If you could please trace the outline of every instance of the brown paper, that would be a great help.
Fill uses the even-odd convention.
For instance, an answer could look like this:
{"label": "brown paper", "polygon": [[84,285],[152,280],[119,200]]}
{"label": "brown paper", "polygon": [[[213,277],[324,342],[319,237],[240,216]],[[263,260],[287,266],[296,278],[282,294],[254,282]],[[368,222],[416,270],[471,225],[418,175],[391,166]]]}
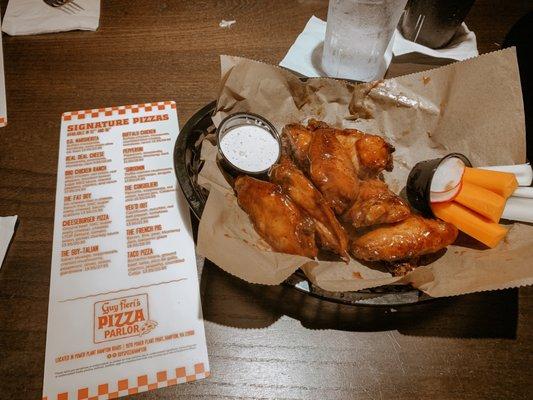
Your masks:
{"label": "brown paper", "polygon": [[[340,127],[356,127],[364,131],[384,136],[396,147],[393,172],[386,174],[386,180],[397,193],[404,187],[409,170],[419,161],[439,157],[454,151],[464,153],[473,162],[474,166],[523,163],[525,159],[525,134],[524,115],[515,49],[507,49],[432,70],[395,78],[372,84],[356,84],[318,77],[303,82],[293,74],[281,68],[242,58],[221,56],[222,80],[214,123],[218,124],[226,115],[240,111],[257,113],[268,119],[280,130],[285,124],[315,118]],[[482,249],[460,244],[449,246],[444,255],[429,265],[421,267],[401,278],[365,266],[354,260],[348,265],[341,262],[310,261],[306,258],[271,252],[254,230],[247,216],[238,206],[234,194],[215,164],[216,148],[206,140],[201,151],[206,162],[198,181],[211,190],[199,228],[198,251],[228,272],[253,283],[279,284],[300,266],[314,284],[328,291],[353,291],[392,283],[409,284],[435,297],[533,284],[533,225],[515,223],[505,242],[495,249]]]}

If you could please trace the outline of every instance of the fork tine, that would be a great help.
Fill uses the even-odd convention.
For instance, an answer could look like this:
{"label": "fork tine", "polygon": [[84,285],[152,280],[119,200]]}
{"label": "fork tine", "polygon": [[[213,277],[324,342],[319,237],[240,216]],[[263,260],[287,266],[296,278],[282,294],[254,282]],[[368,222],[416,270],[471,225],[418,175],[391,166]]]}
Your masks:
{"label": "fork tine", "polygon": [[73,14],[75,14],[78,10],[71,5],[70,3],[67,3],[60,7],[63,8],[67,9]]}
{"label": "fork tine", "polygon": [[63,11],[70,14],[74,14],[80,11],[84,11],[85,9],[74,1],[72,0],[43,0],[46,4],[50,6],[55,8],[59,8]]}
{"label": "fork tine", "polygon": [[58,8],[56,9],[60,10],[67,14],[71,15],[75,14],[67,8],[62,6],[59,7],[55,6],[53,7]]}
{"label": "fork tine", "polygon": [[71,1],[69,4],[73,6],[79,10],[82,11],[86,10],[85,9],[74,1]]}

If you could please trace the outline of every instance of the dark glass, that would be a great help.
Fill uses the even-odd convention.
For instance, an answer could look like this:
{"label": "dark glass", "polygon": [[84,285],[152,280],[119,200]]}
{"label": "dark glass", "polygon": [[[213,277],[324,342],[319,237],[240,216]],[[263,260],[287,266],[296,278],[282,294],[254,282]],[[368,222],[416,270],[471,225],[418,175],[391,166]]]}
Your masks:
{"label": "dark glass", "polygon": [[445,47],[450,41],[465,18],[474,3],[474,0],[409,0],[400,24],[403,36],[408,40],[418,43],[431,48],[438,48]]}

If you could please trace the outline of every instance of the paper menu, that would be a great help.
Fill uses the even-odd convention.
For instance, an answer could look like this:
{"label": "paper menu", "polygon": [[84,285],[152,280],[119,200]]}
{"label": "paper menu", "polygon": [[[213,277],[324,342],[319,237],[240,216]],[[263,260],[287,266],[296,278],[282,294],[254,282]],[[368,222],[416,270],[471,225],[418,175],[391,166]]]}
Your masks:
{"label": "paper menu", "polygon": [[7,113],[6,104],[5,83],[4,63],[3,58],[3,50],[2,35],[1,28],[2,22],[0,19],[0,127],[3,127],[7,125]]}
{"label": "paper menu", "polygon": [[14,233],[15,227],[18,218],[15,214],[15,216],[5,216],[7,217],[0,216],[0,269],[2,266],[3,261],[8,249]]}
{"label": "paper menu", "polygon": [[112,398],[208,377],[209,371],[201,309],[194,246],[186,203],[177,187],[172,158],[173,145],[179,131],[175,102],[162,102],[65,113],[62,118],[58,172],[43,398],[58,400]]}

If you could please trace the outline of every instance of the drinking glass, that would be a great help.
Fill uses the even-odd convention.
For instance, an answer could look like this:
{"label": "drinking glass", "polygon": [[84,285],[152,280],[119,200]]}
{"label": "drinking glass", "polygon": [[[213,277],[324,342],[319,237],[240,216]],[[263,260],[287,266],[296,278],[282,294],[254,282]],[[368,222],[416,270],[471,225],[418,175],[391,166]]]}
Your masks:
{"label": "drinking glass", "polygon": [[450,41],[465,18],[474,3],[474,0],[409,0],[401,23],[401,30],[403,35],[406,39],[423,45],[432,48],[440,48],[446,46]]}
{"label": "drinking glass", "polygon": [[384,55],[406,4],[407,0],[330,0],[329,4],[326,33],[322,58],[322,67],[327,76],[368,82],[380,78],[383,71]]}

